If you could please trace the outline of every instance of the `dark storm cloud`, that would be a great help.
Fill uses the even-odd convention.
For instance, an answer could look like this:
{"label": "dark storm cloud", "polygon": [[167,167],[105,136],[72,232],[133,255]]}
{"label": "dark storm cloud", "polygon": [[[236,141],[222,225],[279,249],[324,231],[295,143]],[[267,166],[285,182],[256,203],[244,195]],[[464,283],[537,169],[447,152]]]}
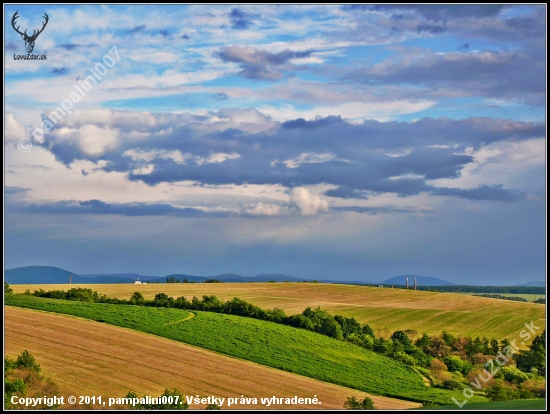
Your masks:
{"label": "dark storm cloud", "polygon": [[138,216],[165,216],[188,217],[213,216],[227,216],[227,213],[219,212],[210,213],[199,209],[191,208],[183,208],[175,207],[169,204],[155,203],[142,203],[138,202],[130,203],[107,203],[102,200],[95,200],[82,201],[78,202],[72,201],[63,201],[54,203],[38,204],[31,204],[23,207],[26,212],[33,213],[56,214],[82,214],[105,215]]}
{"label": "dark storm cloud", "polygon": [[473,189],[444,188],[431,190],[431,193],[437,195],[442,195],[447,196],[451,195],[471,200],[489,200],[507,202],[513,202],[525,199],[525,194],[519,191],[504,189],[502,185],[495,185],[491,186],[483,185]]}
{"label": "dark storm cloud", "polygon": [[84,47],[84,45],[76,44],[61,44],[56,47],[62,48],[68,51],[70,51],[74,50],[78,48]]}
{"label": "dark storm cloud", "polygon": [[146,25],[138,25],[131,29],[127,30],[126,31],[127,34],[132,34],[137,33],[143,31],[146,27]]}
{"label": "dark storm cloud", "polygon": [[417,207],[403,207],[395,206],[373,207],[349,206],[339,206],[332,209],[338,211],[343,211],[359,213],[373,214],[396,213],[423,213],[421,214],[431,213],[430,210],[415,208]]}
{"label": "dark storm cloud", "polygon": [[228,95],[225,93],[221,92],[214,95],[214,99],[219,100],[225,100],[229,99],[229,95]]}
{"label": "dark storm cloud", "polygon": [[444,21],[463,18],[479,18],[496,17],[505,6],[501,5],[412,5],[356,5],[347,7],[356,10],[372,10],[393,12],[397,19],[402,18],[402,12],[409,12],[415,13],[429,20],[438,21]]}
{"label": "dark storm cloud", "polygon": [[[545,124],[485,118],[472,118],[461,120],[424,118],[412,123],[367,121],[354,125],[338,117],[330,117],[309,121],[298,119],[281,124],[271,120],[255,110],[233,110],[228,109],[206,115],[174,114],[141,114],[124,111],[109,111],[101,117],[79,117],[85,112],[74,114],[70,121],[74,132],[94,121],[97,128],[107,128],[121,132],[117,145],[98,155],[88,155],[78,143],[79,133],[57,139],[57,131],[64,123],[57,124],[44,145],[59,160],[69,165],[75,160],[107,161],[104,170],[126,173],[129,180],[140,181],[150,185],[188,180],[207,185],[279,184],[289,188],[327,183],[338,187],[325,195],[343,198],[365,198],[365,192],[392,193],[405,197],[424,192],[444,196],[454,196],[474,200],[496,200],[509,202],[521,199],[518,193],[496,186],[485,186],[470,190],[434,188],[427,180],[459,178],[464,167],[474,161],[474,156],[463,154],[467,147],[479,148],[494,142],[526,140],[545,137]],[[135,139],[126,139],[124,134],[149,133],[149,138],[136,143]],[[248,122],[233,121],[244,116]],[[253,132],[263,128],[267,132]]]}
{"label": "dark storm cloud", "polygon": [[418,33],[425,32],[427,32],[433,34],[438,34],[443,32],[446,30],[444,26],[439,25],[421,24],[419,25],[418,26]]}
{"label": "dark storm cloud", "polygon": [[369,197],[364,193],[356,190],[345,186],[341,186],[334,189],[329,190],[324,193],[324,195],[337,198],[348,199],[366,199]]}
{"label": "dark storm cloud", "polygon": [[233,29],[243,30],[246,29],[254,23],[250,20],[255,16],[245,12],[235,7],[229,14],[229,16]]}
{"label": "dark storm cloud", "polygon": [[474,53],[458,52],[442,54],[424,51],[419,58],[417,54],[404,54],[400,60],[392,59],[365,69],[354,69],[344,78],[350,82],[363,82],[368,84],[383,85],[395,84],[424,86],[433,89],[438,89],[494,98],[507,98],[545,105],[546,75],[545,55],[534,50],[523,51],[489,51]]}
{"label": "dark storm cloud", "polygon": [[8,186],[4,188],[4,195],[7,196],[17,195],[22,194],[26,194],[31,189],[27,188],[14,186]]}
{"label": "dark storm cloud", "polygon": [[225,62],[229,62],[238,63],[243,69],[239,74],[244,77],[252,79],[257,79],[273,81],[281,79],[283,75],[284,70],[289,69],[286,64],[292,59],[309,57],[313,51],[301,51],[297,52],[288,50],[288,49],[278,53],[272,53],[250,47],[242,46],[232,46],[224,48],[218,52],[218,56]]}
{"label": "dark storm cloud", "polygon": [[67,68],[63,67],[61,68],[55,68],[51,69],[50,73],[57,75],[64,75],[69,72],[68,71]]}

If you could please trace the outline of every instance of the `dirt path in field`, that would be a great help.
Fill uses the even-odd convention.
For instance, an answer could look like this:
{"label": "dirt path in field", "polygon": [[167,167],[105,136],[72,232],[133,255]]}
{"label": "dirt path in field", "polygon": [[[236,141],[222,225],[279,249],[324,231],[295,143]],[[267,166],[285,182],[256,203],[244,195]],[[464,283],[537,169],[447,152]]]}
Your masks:
{"label": "dirt path in field", "polygon": [[[293,397],[318,398],[322,405],[295,405],[275,404],[270,407],[259,405],[235,405],[229,408],[282,409],[342,409],[347,397],[354,395],[359,399],[369,395],[378,409],[403,409],[419,407],[417,403],[370,395],[362,392],[274,369],[257,364],[229,357],[178,342],[135,331],[70,316],[6,306],[5,311],[5,356],[15,357],[27,349],[42,367],[42,374],[52,379],[60,386],[62,395],[86,396],[123,397],[130,391],[143,395],[158,396],[167,388],[177,388],[183,395],[207,397],[256,397]],[[206,405],[191,405],[190,408],[201,409]],[[71,408],[87,408],[82,406],[71,406]]]}
{"label": "dirt path in field", "polygon": [[185,318],[184,318],[180,320],[175,321],[166,323],[165,325],[171,325],[176,324],[187,321],[195,317],[196,316],[195,313],[191,312],[190,311],[190,315]]}

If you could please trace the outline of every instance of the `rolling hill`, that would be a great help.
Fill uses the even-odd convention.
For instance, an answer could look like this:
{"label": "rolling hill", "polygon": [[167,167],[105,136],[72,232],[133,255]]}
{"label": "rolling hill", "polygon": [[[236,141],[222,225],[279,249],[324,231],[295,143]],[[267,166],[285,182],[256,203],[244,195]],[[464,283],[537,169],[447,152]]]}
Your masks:
{"label": "rolling hill", "polygon": [[[5,355],[14,357],[26,349],[36,358],[46,376],[52,379],[59,385],[63,395],[102,395],[108,397],[123,397],[130,390],[142,395],[157,395],[163,392],[165,387],[176,388],[184,394],[222,397],[239,396],[246,390],[247,396],[265,397],[282,396],[319,397],[324,409],[340,409],[348,396],[355,395],[359,398],[369,395],[379,409],[403,409],[417,407],[418,403],[371,395],[351,389],[263,366],[149,334],[70,316],[7,306],[5,310]],[[276,403],[272,408],[316,408],[310,405],[291,406]],[[260,405],[254,406],[237,405],[233,408],[265,408]],[[191,405],[190,409],[201,409],[205,406]],[[69,405],[60,408],[74,408]]]}
{"label": "rolling hill", "polygon": [[[422,378],[414,369],[394,360],[357,346],[306,330],[240,316],[197,311],[191,312],[179,309],[68,301],[42,298],[27,295],[7,294],[4,302],[9,305],[72,315],[150,333],[275,368],[371,393],[419,402],[431,402],[445,405],[453,396],[459,399],[461,392],[427,387]],[[485,397],[473,396],[472,401],[485,401]]]}
{"label": "rolling hill", "polygon": [[547,284],[543,281],[534,281],[523,284],[517,286],[530,286],[541,287],[545,287],[546,285]]}
{"label": "rolling hill", "polygon": [[190,282],[202,283],[210,279],[214,279],[225,282],[262,282],[271,281],[282,282],[287,281],[292,282],[303,281],[307,279],[293,277],[281,274],[263,274],[252,277],[243,276],[236,274],[223,274],[211,276],[199,276],[183,274],[172,274],[165,276],[148,276],[132,273],[110,274],[79,274],[55,267],[51,266],[27,266],[5,270],[5,281],[10,284],[65,284],[69,283],[69,275],[72,275],[72,280],[73,284],[82,283],[105,284],[110,283],[130,283],[134,280],[138,279],[143,282],[148,281],[152,283],[166,283],[167,279],[171,278],[182,281],[186,279]]}
{"label": "rolling hill", "polygon": [[72,284],[95,283],[127,283],[131,280],[126,276],[112,275],[92,275],[95,277],[85,277],[66,270],[51,266],[28,266],[6,270],[4,278],[8,284],[69,284],[70,275],[72,275]]}
{"label": "rolling hill", "polygon": [[[341,285],[318,283],[219,283],[161,284],[135,285],[125,284],[83,285],[106,295],[128,300],[135,291],[141,292],[146,299],[153,299],[156,293],[165,293],[171,296],[183,296],[190,299],[194,296],[214,295],[223,300],[229,300],[235,297],[240,298],[265,309],[282,308],[288,315],[300,313],[308,306],[315,308],[319,306],[333,314],[339,314],[349,317],[355,317],[360,323],[367,323],[380,335],[389,335],[396,330],[414,329],[419,333],[438,334],[445,330],[455,335],[468,335],[501,339],[507,336],[509,340],[516,339],[525,322],[531,320],[545,324],[545,307],[539,304],[498,300],[468,295],[363,286]],[[32,291],[38,289],[52,290],[52,285],[12,285],[14,293],[22,293],[28,289]],[[58,285],[56,289],[69,289],[75,285]]]}

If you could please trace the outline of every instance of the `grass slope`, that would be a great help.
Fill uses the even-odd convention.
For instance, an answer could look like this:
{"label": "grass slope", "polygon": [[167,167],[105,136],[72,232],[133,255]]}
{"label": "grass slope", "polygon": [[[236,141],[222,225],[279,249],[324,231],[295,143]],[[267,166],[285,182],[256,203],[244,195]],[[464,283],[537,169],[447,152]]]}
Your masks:
{"label": "grass slope", "polygon": [[[34,356],[41,366],[45,375],[55,381],[60,387],[59,396],[82,395],[101,395],[106,398],[124,397],[130,389],[140,395],[160,395],[166,388],[176,388],[186,395],[216,396],[225,398],[239,396],[244,393],[246,397],[267,398],[274,395],[285,398],[295,396],[312,398],[316,394],[323,406],[274,404],[270,408],[303,409],[341,409],[347,397],[354,395],[358,398],[369,396],[379,409],[403,409],[416,407],[420,404],[370,394],[256,364],[146,333],[71,316],[7,306],[5,310],[5,354],[14,358],[26,349]],[[231,408],[266,408],[260,404],[252,406],[237,405]],[[193,405],[189,408],[203,409],[204,405]],[[61,408],[75,408],[71,404]],[[104,407],[89,407],[79,406],[79,408],[100,408]]]}
{"label": "grass slope", "polygon": [[[523,400],[501,401],[481,403],[467,403],[460,409],[465,410],[546,410],[546,399],[532,399],[530,400]],[[460,408],[456,405],[447,405],[449,406],[427,407],[427,409],[448,410],[457,410]]]}
{"label": "grass slope", "polygon": [[[190,312],[177,309],[155,308],[65,301],[7,294],[4,304],[73,315],[146,332],[283,370],[370,393],[415,401],[448,404],[453,396],[459,398],[461,393],[426,387],[420,375],[405,365],[367,350],[308,331],[249,318],[205,312],[194,312],[197,316],[177,324],[170,322],[186,320]],[[473,396],[473,401],[484,401],[485,397]]]}
{"label": "grass slope", "polygon": [[[138,285],[129,284],[91,285],[85,286],[111,297],[127,299],[136,291],[140,292],[148,299],[153,299],[155,294],[162,292],[172,296],[184,296],[190,300],[193,296],[215,295],[221,299],[226,300],[238,297],[264,309],[281,308],[288,314],[300,313],[308,306],[321,308],[333,314],[341,314],[348,317],[354,317],[362,323],[368,323],[378,335],[389,335],[396,330],[414,329],[420,333],[439,334],[444,330],[456,335],[466,335],[502,339],[506,337],[511,340],[516,338],[526,322],[534,321],[537,326],[545,326],[545,307],[539,304],[516,302],[449,293],[430,292],[361,286],[325,284],[319,283],[227,283],[211,284],[191,283],[189,284],[160,284]],[[27,289],[33,290],[41,288],[48,290],[55,288],[50,285],[12,285],[14,293],[22,293]],[[55,289],[68,289],[79,285],[56,285]]]}

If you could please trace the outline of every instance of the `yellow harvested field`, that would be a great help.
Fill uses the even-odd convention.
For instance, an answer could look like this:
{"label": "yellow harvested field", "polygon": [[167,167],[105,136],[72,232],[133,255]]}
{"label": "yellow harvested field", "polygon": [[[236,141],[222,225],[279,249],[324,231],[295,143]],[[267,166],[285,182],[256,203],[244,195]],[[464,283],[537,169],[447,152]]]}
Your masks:
{"label": "yellow harvested field", "polygon": [[155,294],[162,292],[172,296],[184,296],[190,300],[193,296],[214,295],[223,300],[238,297],[264,309],[281,308],[288,314],[300,313],[308,306],[315,307],[319,306],[333,314],[341,314],[348,317],[354,317],[362,323],[368,323],[379,336],[387,336],[396,330],[413,329],[419,333],[438,334],[445,330],[455,335],[466,335],[502,339],[506,337],[510,339],[519,338],[519,333],[526,323],[534,321],[537,326],[545,326],[545,305],[510,301],[456,294],[361,286],[313,283],[192,283],[133,285],[135,284],[51,285],[11,285],[15,293],[22,293],[29,288],[31,292],[41,288],[46,290],[59,289],[65,290],[78,286],[90,288],[104,294],[122,299],[129,299],[134,292],[140,291],[146,299],[153,299]]}
{"label": "yellow harvested field", "polygon": [[[5,355],[14,358],[24,350],[28,350],[42,367],[42,374],[54,380],[60,387],[63,396],[83,396],[124,397],[130,390],[142,395],[158,396],[167,388],[176,388],[184,395],[192,395],[224,397],[264,397],[312,397],[316,395],[323,405],[304,405],[292,406],[277,404],[267,407],[260,405],[235,405],[230,408],[252,408],[341,409],[347,397],[354,395],[362,399],[366,393],[308,378],[222,355],[178,342],[148,334],[70,316],[6,306],[5,311]],[[379,409],[404,409],[417,407],[421,404],[389,398],[369,395]],[[202,409],[205,405],[191,405],[190,408]],[[66,404],[63,408],[75,408]]]}

